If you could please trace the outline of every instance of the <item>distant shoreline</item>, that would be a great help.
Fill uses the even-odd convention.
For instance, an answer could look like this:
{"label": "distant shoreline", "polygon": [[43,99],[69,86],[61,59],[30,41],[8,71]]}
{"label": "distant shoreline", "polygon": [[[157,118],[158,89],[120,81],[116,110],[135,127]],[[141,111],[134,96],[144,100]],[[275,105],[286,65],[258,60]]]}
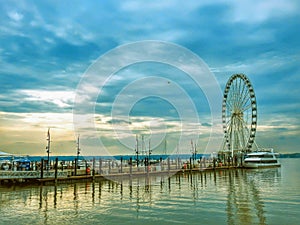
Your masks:
{"label": "distant shoreline", "polygon": [[281,154],[280,153],[279,158],[300,158],[300,153],[290,153],[286,154]]}
{"label": "distant shoreline", "polygon": [[[78,158],[81,160],[92,160],[93,158],[98,159],[107,159],[105,160],[112,159],[119,160],[123,157],[123,160],[129,160],[129,158],[135,159],[137,155],[121,155],[101,156],[82,156],[82,155]],[[178,158],[178,157],[182,159],[187,159],[191,157],[191,155],[187,154],[172,154],[170,155],[153,155],[152,154],[151,159],[155,160],[159,160],[161,158],[164,160],[169,157],[172,159]],[[77,157],[73,155],[57,155],[59,156],[52,155],[54,156],[50,156],[50,160],[55,160],[56,156],[59,160],[71,161],[73,160]],[[300,158],[300,153],[279,153],[279,158]],[[42,158],[46,160],[47,156],[38,156],[34,155],[34,156],[29,155],[17,156],[18,155],[14,156],[17,158],[22,157],[29,158],[34,161],[40,161]],[[197,159],[202,157],[206,157],[206,158],[210,156],[210,154],[197,154]],[[6,156],[8,157],[1,157],[2,159],[11,158],[11,156]],[[145,156],[140,156],[141,160]]]}

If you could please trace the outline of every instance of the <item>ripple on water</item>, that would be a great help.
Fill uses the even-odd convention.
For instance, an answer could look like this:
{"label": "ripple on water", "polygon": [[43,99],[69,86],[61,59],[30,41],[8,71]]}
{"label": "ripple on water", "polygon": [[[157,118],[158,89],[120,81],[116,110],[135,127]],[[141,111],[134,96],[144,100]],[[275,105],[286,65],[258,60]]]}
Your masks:
{"label": "ripple on water", "polygon": [[[14,224],[17,220],[18,224],[94,224],[223,224],[297,224],[300,219],[299,182],[294,176],[299,173],[300,159],[292,161],[283,161],[282,168],[271,170],[227,170],[214,172],[190,174],[169,177],[156,177],[149,180],[145,179],[115,183],[108,181],[92,183],[82,183],[53,186],[31,187],[8,189],[0,186],[0,211],[1,217],[0,224]],[[292,169],[297,171],[288,171]]]}

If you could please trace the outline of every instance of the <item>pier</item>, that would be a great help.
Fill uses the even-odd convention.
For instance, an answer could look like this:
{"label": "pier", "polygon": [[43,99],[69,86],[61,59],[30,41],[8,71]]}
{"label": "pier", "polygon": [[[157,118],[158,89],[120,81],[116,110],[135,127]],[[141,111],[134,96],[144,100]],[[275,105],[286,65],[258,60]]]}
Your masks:
{"label": "pier", "polygon": [[162,176],[160,175],[172,176],[176,174],[189,173],[199,173],[213,171],[243,168],[241,164],[234,164],[234,162],[222,164],[213,159],[205,159],[194,164],[191,159],[182,161],[178,159],[174,160],[167,159],[156,164],[148,165],[140,165],[140,166],[129,164],[123,161],[99,160],[97,164],[94,160],[85,163],[86,166],[82,168],[76,167],[65,169],[57,167],[59,161],[56,161],[57,164],[54,165],[54,169],[46,170],[44,168],[34,171],[24,171],[0,170],[0,185],[27,185],[31,184],[42,185],[49,185],[59,183],[70,183],[90,181],[112,180],[127,179],[146,176]]}

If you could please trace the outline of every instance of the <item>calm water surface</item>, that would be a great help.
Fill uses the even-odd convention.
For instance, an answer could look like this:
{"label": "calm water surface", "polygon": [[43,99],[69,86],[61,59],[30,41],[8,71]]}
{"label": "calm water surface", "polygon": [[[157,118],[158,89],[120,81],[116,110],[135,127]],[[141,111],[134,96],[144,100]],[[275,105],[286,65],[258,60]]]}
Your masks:
{"label": "calm water surface", "polygon": [[126,180],[117,183],[109,181],[90,183],[81,183],[51,186],[17,187],[6,188],[0,185],[0,224],[116,224],[243,224],[288,224],[295,225],[300,223],[300,159],[281,159],[282,167],[270,169],[252,170],[226,170],[222,171],[180,175],[170,177],[155,177]]}

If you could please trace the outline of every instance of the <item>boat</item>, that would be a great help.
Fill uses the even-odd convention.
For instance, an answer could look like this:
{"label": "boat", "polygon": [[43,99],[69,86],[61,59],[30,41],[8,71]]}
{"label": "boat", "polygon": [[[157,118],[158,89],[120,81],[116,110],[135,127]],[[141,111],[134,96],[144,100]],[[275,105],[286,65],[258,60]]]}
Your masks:
{"label": "boat", "polygon": [[272,149],[262,149],[262,150],[254,152],[249,153],[245,155],[245,157],[243,165],[246,168],[263,168],[276,167],[280,167],[281,165],[277,157],[279,154],[274,152],[274,150]]}

